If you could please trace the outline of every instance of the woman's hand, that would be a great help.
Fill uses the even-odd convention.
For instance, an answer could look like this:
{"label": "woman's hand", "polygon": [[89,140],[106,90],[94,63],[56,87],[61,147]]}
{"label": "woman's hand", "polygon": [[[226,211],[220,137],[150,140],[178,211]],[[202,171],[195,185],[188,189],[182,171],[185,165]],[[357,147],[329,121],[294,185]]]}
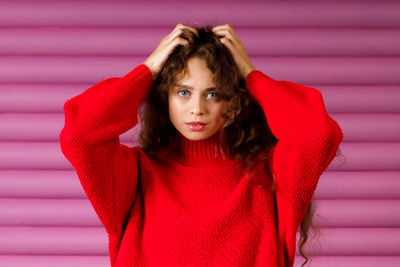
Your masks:
{"label": "woman's hand", "polygon": [[234,31],[232,26],[229,24],[224,24],[226,25],[215,26],[212,30],[215,34],[219,36],[224,36],[220,40],[230,51],[243,78],[246,79],[247,75],[253,70],[255,70],[255,68],[248,56],[246,52],[242,42],[239,38]]}
{"label": "woman's hand", "polygon": [[144,64],[149,67],[153,75],[153,77],[160,72],[170,53],[174,50],[177,45],[188,45],[189,41],[181,37],[180,36],[185,29],[193,31],[198,37],[197,30],[192,27],[181,24],[177,24],[173,31],[165,37],[162,40],[158,46],[149,57],[145,60]]}

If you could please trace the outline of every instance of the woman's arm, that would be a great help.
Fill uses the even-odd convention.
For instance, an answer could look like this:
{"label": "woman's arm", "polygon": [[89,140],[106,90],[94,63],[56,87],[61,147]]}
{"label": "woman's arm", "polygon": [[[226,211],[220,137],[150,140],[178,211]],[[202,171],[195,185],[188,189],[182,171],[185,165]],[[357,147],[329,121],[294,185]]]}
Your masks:
{"label": "woman's arm", "polygon": [[66,101],[64,105],[65,124],[60,134],[59,138],[62,151],[65,156],[75,168],[81,184],[87,196],[108,233],[113,233],[120,231],[124,220],[128,213],[135,198],[138,180],[138,152],[120,143],[119,135],[136,125],[138,120],[137,115],[139,106],[146,96],[152,82],[152,75],[147,65],[141,64],[121,78],[108,78],[89,88],[82,93]]}
{"label": "woman's arm", "polygon": [[327,114],[321,93],[313,88],[286,81],[276,81],[257,70],[253,70],[246,78],[246,87],[262,107],[271,130],[278,140],[277,145],[270,151],[271,155],[270,166],[276,181],[276,196],[280,239],[284,241],[284,250],[289,261],[293,261],[295,256],[296,233],[306,212],[315,191],[321,175],[333,159],[343,138],[343,134],[338,124]]}
{"label": "woman's arm", "polygon": [[287,192],[287,198],[291,202],[295,223],[299,225],[304,215],[316,187],[319,177],[333,159],[343,138],[343,134],[339,125],[327,114],[321,93],[313,88],[286,81],[276,81],[258,70],[254,70],[246,77],[246,87],[262,107],[268,123],[272,132],[279,141],[273,151],[271,165],[274,174],[277,181],[277,185]]}
{"label": "woman's arm", "polygon": [[231,25],[227,24],[214,27],[213,32],[221,37],[221,41],[228,47],[242,76],[245,80],[246,86],[249,91],[262,107],[269,126],[272,132],[278,140],[277,144],[270,152],[270,166],[276,182],[276,189],[279,235],[285,254],[290,265],[293,265],[295,251],[296,233],[311,201],[320,176],[333,159],[343,138],[343,134],[338,124],[327,114],[321,93],[316,89],[287,81],[276,81],[255,68],[248,56],[241,41],[234,31]]}
{"label": "woman's arm", "polygon": [[334,157],[343,138],[342,132],[338,124],[327,114],[321,93],[316,89],[287,81],[276,81],[255,68],[248,56],[242,43],[230,24],[213,27],[213,32],[220,37],[221,42],[229,49],[240,72],[246,83],[247,88],[263,109],[269,126],[272,132],[278,140],[277,146],[271,151],[272,157],[271,165],[278,186],[282,193],[282,205],[290,209],[281,214],[283,220],[288,216],[294,216],[290,219],[295,225],[299,225],[305,213],[321,173],[325,170]]}
{"label": "woman's arm", "polygon": [[60,135],[61,150],[74,167],[79,177],[81,183],[96,212],[108,233],[119,233],[135,199],[138,182],[138,156],[139,150],[135,148],[131,149],[124,145],[120,144],[119,135],[136,125],[138,108],[147,95],[151,85],[153,77],[159,73],[171,52],[179,45],[186,45],[190,43],[180,36],[183,30],[190,30],[196,32],[193,28],[179,23],[171,33],[166,36],[151,55],[143,63],[121,78],[109,78],[91,87],[81,94],[67,101],[64,106],[65,116],[65,125]]}

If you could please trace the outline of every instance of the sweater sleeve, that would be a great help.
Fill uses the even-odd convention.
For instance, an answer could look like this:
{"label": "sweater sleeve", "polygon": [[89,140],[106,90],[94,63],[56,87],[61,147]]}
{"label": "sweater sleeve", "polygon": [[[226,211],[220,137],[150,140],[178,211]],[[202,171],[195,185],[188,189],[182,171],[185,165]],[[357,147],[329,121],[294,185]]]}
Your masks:
{"label": "sweater sleeve", "polygon": [[83,188],[95,211],[109,235],[121,229],[135,198],[138,180],[138,150],[130,148],[120,143],[119,135],[125,132],[137,124],[138,109],[147,94],[152,82],[152,74],[146,65],[141,64],[121,78],[109,78],[102,81],[89,88],[82,93],[66,101],[63,108],[65,115],[65,124],[59,136],[60,143],[62,152],[75,169]]}
{"label": "sweater sleeve", "polygon": [[317,89],[286,81],[277,81],[257,70],[253,70],[246,78],[246,88],[262,107],[268,123],[272,132],[278,140],[277,144],[270,152],[270,166],[276,182],[276,193],[279,234],[285,255],[285,262],[294,263],[296,240],[296,233],[311,201],[320,176],[328,166],[335,156],[343,137],[340,126],[327,114],[321,93]]}

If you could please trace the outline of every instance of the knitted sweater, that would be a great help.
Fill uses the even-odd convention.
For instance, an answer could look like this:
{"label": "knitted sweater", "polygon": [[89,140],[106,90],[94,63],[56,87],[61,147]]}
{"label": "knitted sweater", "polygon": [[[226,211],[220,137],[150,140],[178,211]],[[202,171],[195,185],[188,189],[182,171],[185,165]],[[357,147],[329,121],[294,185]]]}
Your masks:
{"label": "knitted sweater", "polygon": [[[146,153],[139,147],[129,147],[120,143],[119,135],[136,125],[139,106],[146,96],[152,83],[152,75],[147,65],[141,64],[122,77],[106,79],[67,101],[64,106],[65,124],[59,136],[62,152],[75,169],[85,192],[108,235],[111,266],[270,266],[293,266],[296,248],[296,234],[315,190],[320,176],[334,158],[343,136],[340,126],[327,114],[321,93],[315,89],[287,81],[277,81],[257,70],[250,72],[246,78],[246,87],[262,107],[271,130],[278,140],[277,146],[269,150],[267,164],[261,164],[250,174],[259,181],[255,184],[234,159],[223,157],[215,150],[216,136],[200,141],[191,141],[178,134],[171,146],[159,152]],[[275,180],[276,192],[270,190],[273,175]]]}

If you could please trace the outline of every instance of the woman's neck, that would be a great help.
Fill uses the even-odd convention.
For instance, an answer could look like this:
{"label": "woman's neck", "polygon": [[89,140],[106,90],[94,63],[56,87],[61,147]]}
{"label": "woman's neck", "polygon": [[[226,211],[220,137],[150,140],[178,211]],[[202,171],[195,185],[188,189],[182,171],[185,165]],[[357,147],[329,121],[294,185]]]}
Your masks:
{"label": "woman's neck", "polygon": [[219,133],[215,134],[207,139],[199,140],[190,140],[185,137],[178,132],[170,146],[168,146],[168,154],[175,156],[178,161],[183,162],[187,164],[192,164],[215,163],[219,161],[226,160],[232,160],[229,155],[223,143]]}

